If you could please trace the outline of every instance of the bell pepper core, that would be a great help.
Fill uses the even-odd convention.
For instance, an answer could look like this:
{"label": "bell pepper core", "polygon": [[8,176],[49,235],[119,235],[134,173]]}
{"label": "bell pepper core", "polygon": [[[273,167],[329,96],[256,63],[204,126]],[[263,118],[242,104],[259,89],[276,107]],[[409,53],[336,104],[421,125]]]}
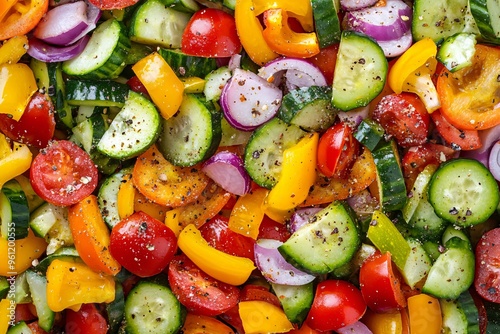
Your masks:
{"label": "bell pepper core", "polygon": [[163,118],[168,119],[174,115],[180,107],[183,97],[184,85],[169,65],[158,52],[154,52],[138,61],[132,68],[133,71],[145,87],[154,103],[158,108]]}
{"label": "bell pepper core", "polygon": [[264,23],[266,27],[263,31],[263,36],[266,42],[273,51],[286,56],[293,57],[307,58],[316,55],[320,52],[319,42],[315,32],[305,33],[298,33],[293,31],[288,24],[288,15],[286,11],[282,9],[270,9],[264,12]]}
{"label": "bell pepper core", "polygon": [[437,52],[437,45],[429,38],[425,38],[415,43],[407,50],[400,57],[393,65],[389,73],[388,78],[389,86],[394,92],[398,94],[404,91],[408,92],[412,92],[418,95],[423,102],[428,112],[431,113],[441,107],[440,100],[435,86],[432,80],[432,76],[436,70],[437,62],[436,56]]}
{"label": "bell pepper core", "polygon": [[0,113],[8,114],[12,116],[12,119],[18,121],[21,117],[30,101],[32,96],[38,89],[34,75],[30,67],[23,63],[17,63],[11,64],[8,63],[4,64],[0,64]]}
{"label": "bell pepper core", "polygon": [[55,312],[60,312],[67,308],[78,309],[84,303],[111,303],[115,298],[115,281],[113,277],[95,272],[83,263],[66,261],[58,259],[54,259],[48,268],[46,273],[47,281],[47,300],[49,308]]}
{"label": "bell pepper core", "polygon": [[301,139],[299,143],[287,149],[283,153],[282,170],[278,182],[269,193],[266,202],[268,208],[284,211],[292,209],[302,203],[306,198],[309,192],[310,187],[314,184],[316,177],[316,153],[319,137],[318,133],[313,133]]}
{"label": "bell pepper core", "polygon": [[294,328],[282,309],[270,303],[264,301],[255,300],[251,301],[241,301],[239,304],[239,315],[240,315],[245,333],[249,334],[256,333],[284,333],[288,332]]}
{"label": "bell pepper core", "polygon": [[225,253],[210,246],[206,240],[202,236],[199,230],[192,224],[188,224],[181,232],[178,238],[178,246],[190,260],[191,260],[203,271],[214,278],[220,281],[237,286],[246,282],[252,272],[255,268],[253,261],[247,258],[235,256]]}

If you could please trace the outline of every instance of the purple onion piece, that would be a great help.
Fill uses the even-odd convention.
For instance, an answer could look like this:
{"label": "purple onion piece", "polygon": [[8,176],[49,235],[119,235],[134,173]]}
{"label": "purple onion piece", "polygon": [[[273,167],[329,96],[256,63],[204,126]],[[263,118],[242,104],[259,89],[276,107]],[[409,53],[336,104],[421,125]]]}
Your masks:
{"label": "purple onion piece", "polygon": [[322,210],[322,208],[318,207],[309,207],[307,208],[302,208],[298,209],[294,212],[290,218],[290,221],[288,225],[288,228],[291,233],[293,233],[300,229],[303,226],[308,223],[310,218],[316,214],[318,212]]}
{"label": "purple onion piece", "polygon": [[79,1],[62,5],[49,10],[39,23],[33,32],[33,36],[46,43],[62,46],[68,45],[84,31],[88,27],[87,16],[87,5],[85,1]]}
{"label": "purple onion piece", "polygon": [[380,207],[378,200],[374,197],[373,197],[369,191],[365,189],[365,190],[359,192],[353,195],[347,199],[347,203],[353,210],[356,214],[359,219],[363,221],[363,220],[367,219],[372,216],[373,212]]}
{"label": "purple onion piece", "polygon": [[343,111],[339,111],[337,115],[338,115],[339,119],[351,127],[351,129],[356,129],[363,119],[367,118],[368,116],[370,107],[368,106],[364,106],[366,107],[362,107],[351,110],[347,112]]}
{"label": "purple onion piece", "polygon": [[392,41],[400,38],[405,34],[411,30],[412,8],[401,0],[387,0],[386,6],[378,6],[357,10],[347,12],[343,21],[344,28],[357,31],[373,37],[377,41]]}
{"label": "purple onion piece", "polygon": [[361,9],[375,5],[378,1],[379,0],[340,0],[340,5],[343,10],[348,11],[357,10]]}
{"label": "purple onion piece", "polygon": [[373,333],[365,324],[360,321],[358,321],[354,323],[346,326],[335,331],[339,334],[350,334],[354,333],[359,334],[373,334]]}
{"label": "purple onion piece", "polygon": [[102,13],[102,11],[97,7],[88,2],[87,13],[87,21],[88,25],[86,29],[85,29],[76,37],[69,43],[72,44],[74,43],[95,29],[100,18]]}
{"label": "purple onion piece", "polygon": [[296,268],[285,260],[278,250],[278,247],[283,243],[279,241],[271,239],[259,239],[254,247],[255,258],[255,262],[258,268],[269,282],[284,285],[303,285],[312,282],[315,278],[315,276],[304,272]]}
{"label": "purple onion piece", "polygon": [[282,91],[273,84],[268,82],[252,72],[240,69],[235,69],[231,78],[226,84],[221,92],[220,103],[225,117],[229,124],[239,130],[250,131],[273,118],[281,105]]}
{"label": "purple onion piece", "polygon": [[32,57],[38,60],[49,63],[52,62],[60,62],[72,59],[79,55],[83,51],[87,44],[91,36],[85,36],[76,43],[72,45],[68,46],[53,46],[46,43],[36,38],[32,37],[29,41],[29,47],[27,53]]}
{"label": "purple onion piece", "polygon": [[412,44],[413,42],[411,31],[409,31],[399,38],[394,40],[388,41],[378,41],[378,43],[383,50],[386,57],[390,58],[398,56],[405,52]]}
{"label": "purple onion piece", "polygon": [[489,168],[490,171],[497,181],[500,181],[500,141],[499,141],[492,145],[488,160]]}
{"label": "purple onion piece", "polygon": [[240,196],[244,195],[250,191],[251,183],[250,178],[245,169],[242,159],[234,153],[227,151],[221,151],[214,155],[204,163],[202,171],[210,177],[215,182],[225,190],[229,192]]}
{"label": "purple onion piece", "polygon": [[279,58],[271,61],[259,69],[258,75],[268,81],[273,83],[277,86],[280,84],[286,71],[293,70],[292,74],[288,77],[284,77],[288,80],[292,80],[292,84],[297,86],[302,80],[298,73],[302,73],[304,78],[308,78],[302,83],[306,86],[328,86],[327,82],[323,74],[316,66],[304,59],[292,58]]}
{"label": "purple onion piece", "polygon": [[239,54],[234,54],[236,55],[231,56],[228,63],[228,68],[230,71],[234,71],[236,68],[240,68],[241,62],[241,57],[243,57]]}
{"label": "purple onion piece", "polygon": [[487,167],[489,167],[489,161],[488,163],[491,148],[496,142],[500,140],[500,125],[484,130],[479,130],[479,137],[482,145],[479,149],[466,151],[461,151],[459,156],[465,157],[472,158],[477,160],[481,162]]}

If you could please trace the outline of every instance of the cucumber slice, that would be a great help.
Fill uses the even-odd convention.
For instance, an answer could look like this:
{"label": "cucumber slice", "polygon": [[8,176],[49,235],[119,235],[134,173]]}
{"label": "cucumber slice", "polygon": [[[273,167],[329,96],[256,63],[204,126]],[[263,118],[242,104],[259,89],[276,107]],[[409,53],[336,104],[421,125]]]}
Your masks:
{"label": "cucumber slice", "polygon": [[472,63],[472,58],[475,52],[476,39],[476,35],[471,33],[460,33],[447,37],[441,46],[437,54],[437,58],[451,73],[471,65]]}
{"label": "cucumber slice", "polygon": [[319,41],[320,48],[324,48],[339,42],[341,38],[341,27],[337,12],[339,8],[337,2],[332,0],[311,0],[311,2],[316,33]]}
{"label": "cucumber slice", "polygon": [[179,166],[192,166],[207,159],[214,153],[219,145],[222,134],[221,123],[222,113],[218,112],[212,102],[207,102],[201,95],[191,94],[185,94],[178,112],[172,117],[167,120],[163,119],[162,125],[163,129],[158,139],[158,148],[165,158],[174,165]]}
{"label": "cucumber slice", "polygon": [[160,334],[176,334],[182,326],[184,320],[185,314],[183,307],[172,292],[169,287],[152,281],[142,280],[131,290],[126,299],[125,304],[125,310],[126,332],[132,334],[156,333]]}
{"label": "cucumber slice", "polygon": [[385,132],[382,126],[377,122],[371,119],[367,118],[361,121],[354,134],[354,136],[359,142],[365,146],[371,151],[373,151],[381,140]]}
{"label": "cucumber slice", "polygon": [[332,125],[337,115],[337,110],[331,106],[332,91],[331,87],[325,86],[310,86],[308,87],[302,87],[291,91],[284,96],[278,113],[278,117],[288,124],[293,124],[307,131],[323,131]]}
{"label": "cucumber slice", "polygon": [[158,46],[168,48],[180,48],[181,44],[182,34],[191,16],[189,13],[184,13],[170,8],[164,4],[162,0],[147,0],[138,7],[131,19],[129,32],[130,40],[135,42],[154,46]]}
{"label": "cucumber slice", "polygon": [[131,47],[130,42],[125,30],[125,26],[119,21],[115,19],[109,19],[98,26],[94,31],[88,43],[82,53],[70,60],[63,62],[62,69],[67,75],[91,79],[116,78],[121,72],[126,65],[125,60],[126,60],[128,51]]}
{"label": "cucumber slice", "polygon": [[484,222],[495,212],[500,200],[499,191],[497,182],[490,172],[483,164],[476,160],[463,158],[458,158],[447,161],[441,164],[432,177],[429,185],[428,194],[429,201],[433,207],[438,216],[447,221],[462,227],[474,225]]}
{"label": "cucumber slice", "polygon": [[307,284],[296,286],[271,283],[272,288],[274,292],[279,299],[285,313],[290,321],[300,326],[306,318],[314,298],[314,283],[311,282]]}
{"label": "cucumber slice", "polygon": [[216,58],[200,57],[188,55],[177,49],[158,48],[158,52],[170,66],[178,77],[200,77],[202,78],[212,71],[217,69],[217,63],[215,59]]}
{"label": "cucumber slice", "polygon": [[500,20],[498,19],[500,16],[500,3],[495,0],[469,0],[470,10],[474,18],[481,35],[482,39],[496,44],[500,44]]}
{"label": "cucumber slice", "polygon": [[28,230],[30,215],[29,207],[27,198],[20,184],[15,178],[5,183],[1,189],[0,196],[0,221],[1,225],[0,227],[1,237],[5,239],[9,239],[13,237],[16,239],[21,239],[28,236]]}
{"label": "cucumber slice", "polygon": [[27,280],[29,287],[31,296],[35,307],[38,320],[38,324],[41,328],[47,332],[50,332],[55,320],[55,312],[50,309],[47,302],[47,280],[45,276],[39,274],[32,270],[27,270]]}
{"label": "cucumber slice", "polygon": [[6,277],[2,276],[0,276],[0,300],[6,298],[8,294],[10,287],[10,285]]}
{"label": "cucumber slice", "polygon": [[69,79],[66,83],[66,99],[69,104],[76,106],[109,107],[123,107],[128,96],[129,88],[126,84],[111,80],[85,80]]}
{"label": "cucumber slice", "polygon": [[388,69],[388,62],[381,47],[371,38],[364,34],[352,31],[343,31],[340,43],[332,87],[332,103],[334,107],[346,111],[367,105],[381,92],[384,87]]}
{"label": "cucumber slice", "polygon": [[188,13],[193,13],[199,10],[200,8],[199,3],[193,0],[161,0],[164,5],[169,7],[177,11]]}
{"label": "cucumber slice", "polygon": [[467,291],[461,294],[457,300],[453,300],[441,299],[440,302],[443,318],[443,329],[444,333],[480,333],[479,328],[479,313],[469,292]]}
{"label": "cucumber slice", "polygon": [[145,151],[155,142],[158,137],[161,127],[160,116],[156,108],[151,101],[140,94],[131,90],[123,107],[115,117],[97,145],[97,150],[106,155],[119,160],[125,160],[139,155]]}
{"label": "cucumber slice", "polygon": [[104,180],[99,189],[98,194],[98,204],[102,215],[104,220],[108,227],[112,228],[121,220],[118,211],[117,203],[120,186],[125,177],[131,178],[132,167],[128,167],[120,170],[110,176]]}
{"label": "cucumber slice", "polygon": [[26,323],[25,321],[20,321],[13,326],[9,328],[6,334],[32,334],[33,332]]}
{"label": "cucumber slice", "polygon": [[252,134],[245,149],[244,158],[244,162],[245,168],[251,177],[259,186],[270,189],[276,184],[281,172],[281,166],[284,150],[293,146],[307,133],[294,125],[289,125],[277,118],[273,118],[268,122],[256,129]]}
{"label": "cucumber slice", "polygon": [[207,74],[205,78],[206,81],[204,89],[204,95],[208,101],[217,100],[220,98],[222,89],[231,77],[231,72],[227,66],[223,66]]}
{"label": "cucumber slice", "polygon": [[331,272],[336,269],[349,262],[356,252],[361,244],[355,219],[352,211],[347,204],[338,201],[332,203],[327,207],[317,213],[311,221],[297,231],[285,242],[278,249],[287,261],[307,272],[314,274],[325,274]]}

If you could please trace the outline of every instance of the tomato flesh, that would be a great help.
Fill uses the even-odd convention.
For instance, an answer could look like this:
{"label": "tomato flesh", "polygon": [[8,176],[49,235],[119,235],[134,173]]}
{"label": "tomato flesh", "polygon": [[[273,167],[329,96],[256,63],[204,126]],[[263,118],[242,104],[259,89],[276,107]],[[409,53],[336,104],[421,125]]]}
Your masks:
{"label": "tomato flesh", "polygon": [[137,3],[140,0],[89,0],[90,3],[102,10],[122,9],[133,5]]}
{"label": "tomato flesh", "polygon": [[443,139],[453,148],[457,150],[474,150],[479,148],[482,146],[478,131],[476,130],[462,130],[457,128],[448,121],[442,114],[438,109],[431,114],[431,117],[438,132]]}
{"label": "tomato flesh", "polygon": [[475,252],[476,256],[476,265],[474,285],[476,290],[480,296],[489,301],[496,303],[500,303],[500,228],[494,228],[483,235],[477,244]]}
{"label": "tomato flesh", "polygon": [[177,250],[177,239],[173,231],[161,222],[143,212],[136,212],[119,222],[112,230],[110,237],[110,251],[113,257],[124,267],[132,273],[141,277],[149,277],[160,273],[166,268],[174,256]]}
{"label": "tomato flesh", "polygon": [[186,256],[182,254],[174,257],[168,268],[168,279],[172,291],[179,301],[182,304],[190,311],[197,314],[212,316],[218,315],[223,313],[235,306],[238,302],[239,294],[239,289],[232,285],[219,281],[205,273],[200,269]]}
{"label": "tomato flesh", "polygon": [[306,320],[307,324],[313,329],[321,331],[337,330],[341,328],[352,324],[356,322],[363,316],[366,311],[367,306],[359,289],[351,283],[343,280],[328,279],[319,283],[316,290],[314,299]]}
{"label": "tomato flesh", "polygon": [[359,276],[361,292],[369,308],[376,312],[388,312],[398,310],[406,306],[406,300],[401,288],[401,276],[393,269],[390,252],[382,254],[378,253],[365,260],[361,266]]}
{"label": "tomato flesh", "polygon": [[275,221],[270,218],[266,215],[265,215],[259,227],[258,239],[272,239],[284,242],[289,238],[291,234],[285,225]]}
{"label": "tomato flesh", "polygon": [[242,47],[241,43],[237,34],[235,20],[233,16],[221,10],[213,8],[206,8],[196,12],[191,18],[182,35],[181,48],[182,52],[191,55],[205,57],[229,57],[240,52]]}
{"label": "tomato flesh", "polygon": [[373,112],[373,119],[380,123],[388,135],[393,136],[399,145],[403,147],[409,147],[424,144],[427,140],[430,122],[430,117],[423,103],[418,96],[412,93],[405,93],[397,94],[393,93],[383,97],[376,106]]}
{"label": "tomato flesh", "polygon": [[94,304],[83,304],[78,312],[70,310],[66,310],[66,320],[65,329],[66,333],[84,333],[103,334],[107,333],[108,328],[106,319],[99,312]]}
{"label": "tomato flesh", "polygon": [[56,124],[54,114],[54,108],[52,103],[48,96],[37,91],[31,99],[19,121],[15,121],[6,114],[0,114],[0,131],[13,140],[32,146],[39,148],[43,148],[47,146],[49,141],[54,135]]}
{"label": "tomato flesh", "polygon": [[88,154],[82,149],[72,142],[67,140],[50,141],[48,146],[39,153],[33,160],[30,172],[30,182],[35,192],[42,198],[48,202],[61,206],[68,206],[76,203],[83,199],[92,193],[97,186],[98,180],[98,170]]}

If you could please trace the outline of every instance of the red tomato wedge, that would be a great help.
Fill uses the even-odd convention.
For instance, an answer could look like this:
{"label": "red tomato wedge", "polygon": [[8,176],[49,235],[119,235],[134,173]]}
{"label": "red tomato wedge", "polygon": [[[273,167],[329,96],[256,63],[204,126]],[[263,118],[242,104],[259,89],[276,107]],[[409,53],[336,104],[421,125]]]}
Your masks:
{"label": "red tomato wedge", "polygon": [[241,43],[237,34],[235,20],[233,16],[221,10],[213,8],[205,8],[196,12],[191,18],[182,36],[181,47],[182,52],[191,55],[205,57],[229,57],[240,52],[242,47]]}
{"label": "red tomato wedge", "polygon": [[140,0],[89,0],[90,3],[102,10],[121,9],[131,6],[137,3]]}
{"label": "red tomato wedge", "polygon": [[49,0],[31,0],[3,1],[7,3],[0,5],[0,41],[8,39],[12,37],[26,34],[34,28],[39,22],[48,9]]}
{"label": "red tomato wedge", "polygon": [[42,148],[46,147],[49,141],[54,135],[56,124],[54,114],[54,107],[48,96],[37,91],[32,97],[29,103],[19,121],[14,120],[6,114],[0,114],[0,131],[13,140],[35,147]]}
{"label": "red tomato wedge", "polygon": [[442,114],[440,110],[436,110],[430,115],[436,127],[436,129],[442,138],[453,148],[457,150],[474,150],[480,148],[482,144],[477,130],[465,130],[459,129],[452,125]]}
{"label": "red tomato wedge", "polygon": [[168,265],[177,251],[177,239],[173,231],[161,222],[143,212],[136,212],[124,219],[113,227],[110,237],[110,244],[109,248],[112,255],[121,265],[134,274],[141,277],[149,277],[158,274],[164,270]]}
{"label": "red tomato wedge", "polygon": [[86,152],[71,141],[63,140],[49,142],[48,146],[39,153],[33,160],[30,172],[30,182],[35,192],[42,198],[48,202],[61,206],[68,206],[77,203],[89,195],[96,189],[98,182],[98,170],[94,163]]}
{"label": "red tomato wedge", "polygon": [[168,280],[173,293],[182,304],[190,311],[194,313],[209,316],[213,316],[221,314],[232,308],[238,303],[239,295],[239,289],[232,285],[218,281],[207,274],[200,269],[185,255],[176,255],[170,263],[168,270]]}
{"label": "red tomato wedge", "polygon": [[496,303],[500,303],[500,228],[494,228],[483,235],[477,244],[475,252],[476,256],[476,268],[474,284],[476,290],[480,296],[489,301]]}
{"label": "red tomato wedge", "polygon": [[103,334],[107,333],[108,325],[106,320],[103,315],[99,312],[94,304],[83,304],[79,311],[77,312],[70,310],[66,310],[66,318],[65,331],[68,333],[82,333]]}
{"label": "red tomato wedge", "polygon": [[500,82],[498,79],[498,73],[500,73],[500,64],[498,60],[500,57],[500,48],[477,44],[475,50],[471,65],[461,70],[451,73],[444,66],[439,75],[437,82],[437,90],[441,100],[441,111],[444,117],[452,124],[459,129],[466,130],[478,130],[490,128],[496,125],[500,124],[500,107],[498,95],[498,91],[500,91]]}

